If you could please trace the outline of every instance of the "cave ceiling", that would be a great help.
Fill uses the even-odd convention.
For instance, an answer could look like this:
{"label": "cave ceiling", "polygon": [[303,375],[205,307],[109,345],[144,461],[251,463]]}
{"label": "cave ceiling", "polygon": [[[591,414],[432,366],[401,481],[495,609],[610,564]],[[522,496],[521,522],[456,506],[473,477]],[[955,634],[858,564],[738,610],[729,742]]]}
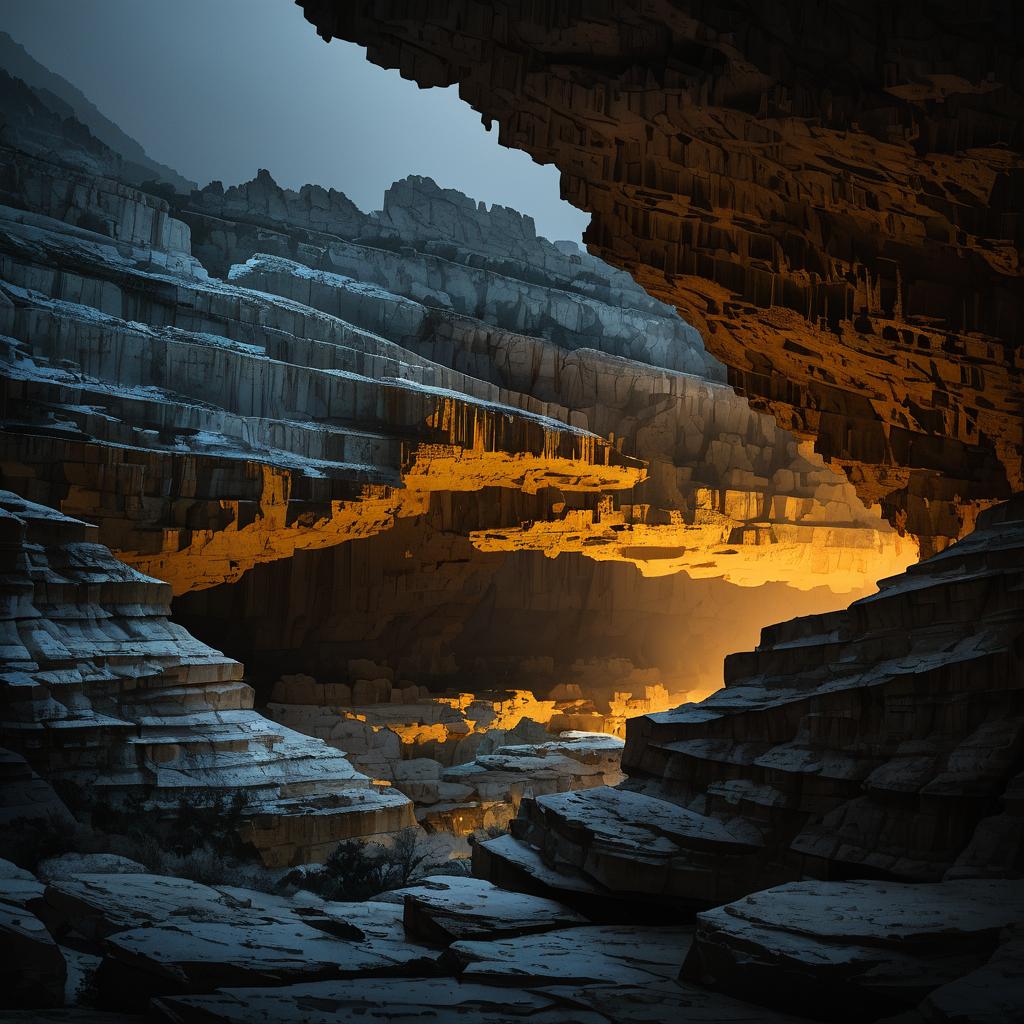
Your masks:
{"label": "cave ceiling", "polygon": [[892,523],[922,539],[924,552],[940,549],[972,528],[977,511],[1022,489],[1021,217],[1024,189],[1021,17],[1010,2],[901,4],[832,2],[717,3],[656,0],[567,4],[447,2],[422,5],[297,0],[320,34],[365,45],[368,59],[426,87],[457,85],[460,97],[499,129],[500,142],[559,168],[564,197],[594,216],[584,238],[591,252],[626,270],[699,329],[710,352],[725,363],[733,387],[845,472],[866,502],[881,502]]}

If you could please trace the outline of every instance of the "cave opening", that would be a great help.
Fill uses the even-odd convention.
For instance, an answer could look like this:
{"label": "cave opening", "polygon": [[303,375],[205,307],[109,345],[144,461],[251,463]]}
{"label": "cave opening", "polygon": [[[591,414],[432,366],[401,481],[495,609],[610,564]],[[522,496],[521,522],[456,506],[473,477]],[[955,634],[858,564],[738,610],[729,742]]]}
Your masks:
{"label": "cave opening", "polygon": [[1022,161],[1019,16],[1008,0],[912,6],[785,0],[775,5],[658,0],[610,5],[336,2],[186,4],[78,6],[35,0],[17,15],[30,49],[0,32],[0,822],[0,941],[16,954],[0,966],[0,1011],[84,1021],[415,1020],[675,1020],[990,1021],[1024,1019],[1020,934],[1024,924],[1024,415],[1020,357]]}

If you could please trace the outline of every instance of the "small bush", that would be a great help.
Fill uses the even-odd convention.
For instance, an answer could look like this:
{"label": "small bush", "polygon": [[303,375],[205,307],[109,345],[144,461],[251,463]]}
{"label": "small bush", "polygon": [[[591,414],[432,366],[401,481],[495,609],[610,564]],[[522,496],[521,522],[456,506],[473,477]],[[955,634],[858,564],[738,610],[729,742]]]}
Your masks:
{"label": "small bush", "polygon": [[73,997],[73,1005],[90,1008],[98,1006],[100,1001],[100,992],[97,982],[98,968],[84,972]]}
{"label": "small bush", "polygon": [[333,901],[364,901],[385,891],[404,886],[420,874],[429,855],[420,845],[417,829],[408,829],[398,834],[390,848],[376,843],[347,840],[338,845],[320,869],[303,873],[293,872],[281,879],[283,884],[307,889]]}
{"label": "small bush", "polygon": [[390,887],[400,887],[406,885],[418,875],[424,873],[420,870],[428,859],[429,851],[422,847],[416,829],[406,829],[399,833],[387,853],[391,868]]}
{"label": "small bush", "polygon": [[253,852],[239,835],[248,805],[247,795],[242,792],[236,792],[229,798],[219,794],[211,798],[205,795],[185,795],[180,798],[168,828],[173,851],[183,856],[207,848],[222,857],[241,859]]}

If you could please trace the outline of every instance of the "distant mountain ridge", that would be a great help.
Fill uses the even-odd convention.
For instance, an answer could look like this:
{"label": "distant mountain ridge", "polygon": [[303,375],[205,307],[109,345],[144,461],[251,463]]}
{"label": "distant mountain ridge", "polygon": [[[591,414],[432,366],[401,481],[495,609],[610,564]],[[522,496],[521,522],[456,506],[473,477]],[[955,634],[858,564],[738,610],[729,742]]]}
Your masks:
{"label": "distant mountain ridge", "polygon": [[189,193],[197,185],[173,169],[149,157],[141,145],[107,117],[75,86],[40,63],[6,32],[0,32],[0,66],[12,76],[20,79],[35,92],[40,101],[54,113],[64,118],[72,116],[86,126],[94,137],[118,154],[123,160],[122,173],[132,184],[154,179],[171,185],[179,192]]}

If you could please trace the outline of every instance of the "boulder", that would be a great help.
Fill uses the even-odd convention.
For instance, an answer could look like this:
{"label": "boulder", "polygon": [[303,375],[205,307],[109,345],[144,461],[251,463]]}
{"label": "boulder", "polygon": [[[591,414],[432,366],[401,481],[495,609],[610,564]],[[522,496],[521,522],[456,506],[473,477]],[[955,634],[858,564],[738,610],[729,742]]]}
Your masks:
{"label": "boulder", "polygon": [[686,929],[619,926],[585,926],[491,941],[457,941],[449,947],[448,954],[461,969],[460,977],[467,981],[530,987],[540,985],[597,983],[604,984],[643,984],[676,977],[690,945],[691,932]]}
{"label": "boulder", "polygon": [[144,865],[123,856],[107,853],[67,853],[41,861],[38,867],[38,874],[40,879],[46,882],[68,879],[81,874],[93,875],[98,874],[144,874],[147,870]]}
{"label": "boulder", "polygon": [[[968,880],[916,885],[890,882],[804,882],[784,884],[698,915],[696,931],[683,976],[747,1000],[821,1020],[858,1022],[914,1007],[936,990],[955,983],[936,1003],[952,1009],[986,980],[991,984],[990,1006],[1011,1005],[1018,989],[1019,963],[1009,950],[1002,960],[989,961],[1009,930],[1024,926],[1024,882],[1001,880]],[[981,968],[983,973],[974,981],[963,979]]]}
{"label": "boulder", "polygon": [[5,1006],[41,1008],[62,1006],[64,1002],[66,967],[63,955],[41,920],[27,909],[0,901],[0,998]]}
{"label": "boulder", "polygon": [[550,900],[500,889],[491,883],[472,877],[430,876],[411,886],[393,893],[404,897],[404,923],[408,934],[426,941],[446,945],[459,940],[508,938],[583,924],[586,919],[567,907]]}
{"label": "boulder", "polygon": [[410,942],[374,938],[344,920],[321,918],[310,924],[293,915],[266,916],[253,920],[243,913],[231,922],[179,918],[172,922],[118,933],[106,939],[104,958],[96,977],[103,1005],[124,1010],[143,1010],[154,996],[209,992],[219,988],[275,982],[281,984],[337,978],[432,974],[441,953]]}

